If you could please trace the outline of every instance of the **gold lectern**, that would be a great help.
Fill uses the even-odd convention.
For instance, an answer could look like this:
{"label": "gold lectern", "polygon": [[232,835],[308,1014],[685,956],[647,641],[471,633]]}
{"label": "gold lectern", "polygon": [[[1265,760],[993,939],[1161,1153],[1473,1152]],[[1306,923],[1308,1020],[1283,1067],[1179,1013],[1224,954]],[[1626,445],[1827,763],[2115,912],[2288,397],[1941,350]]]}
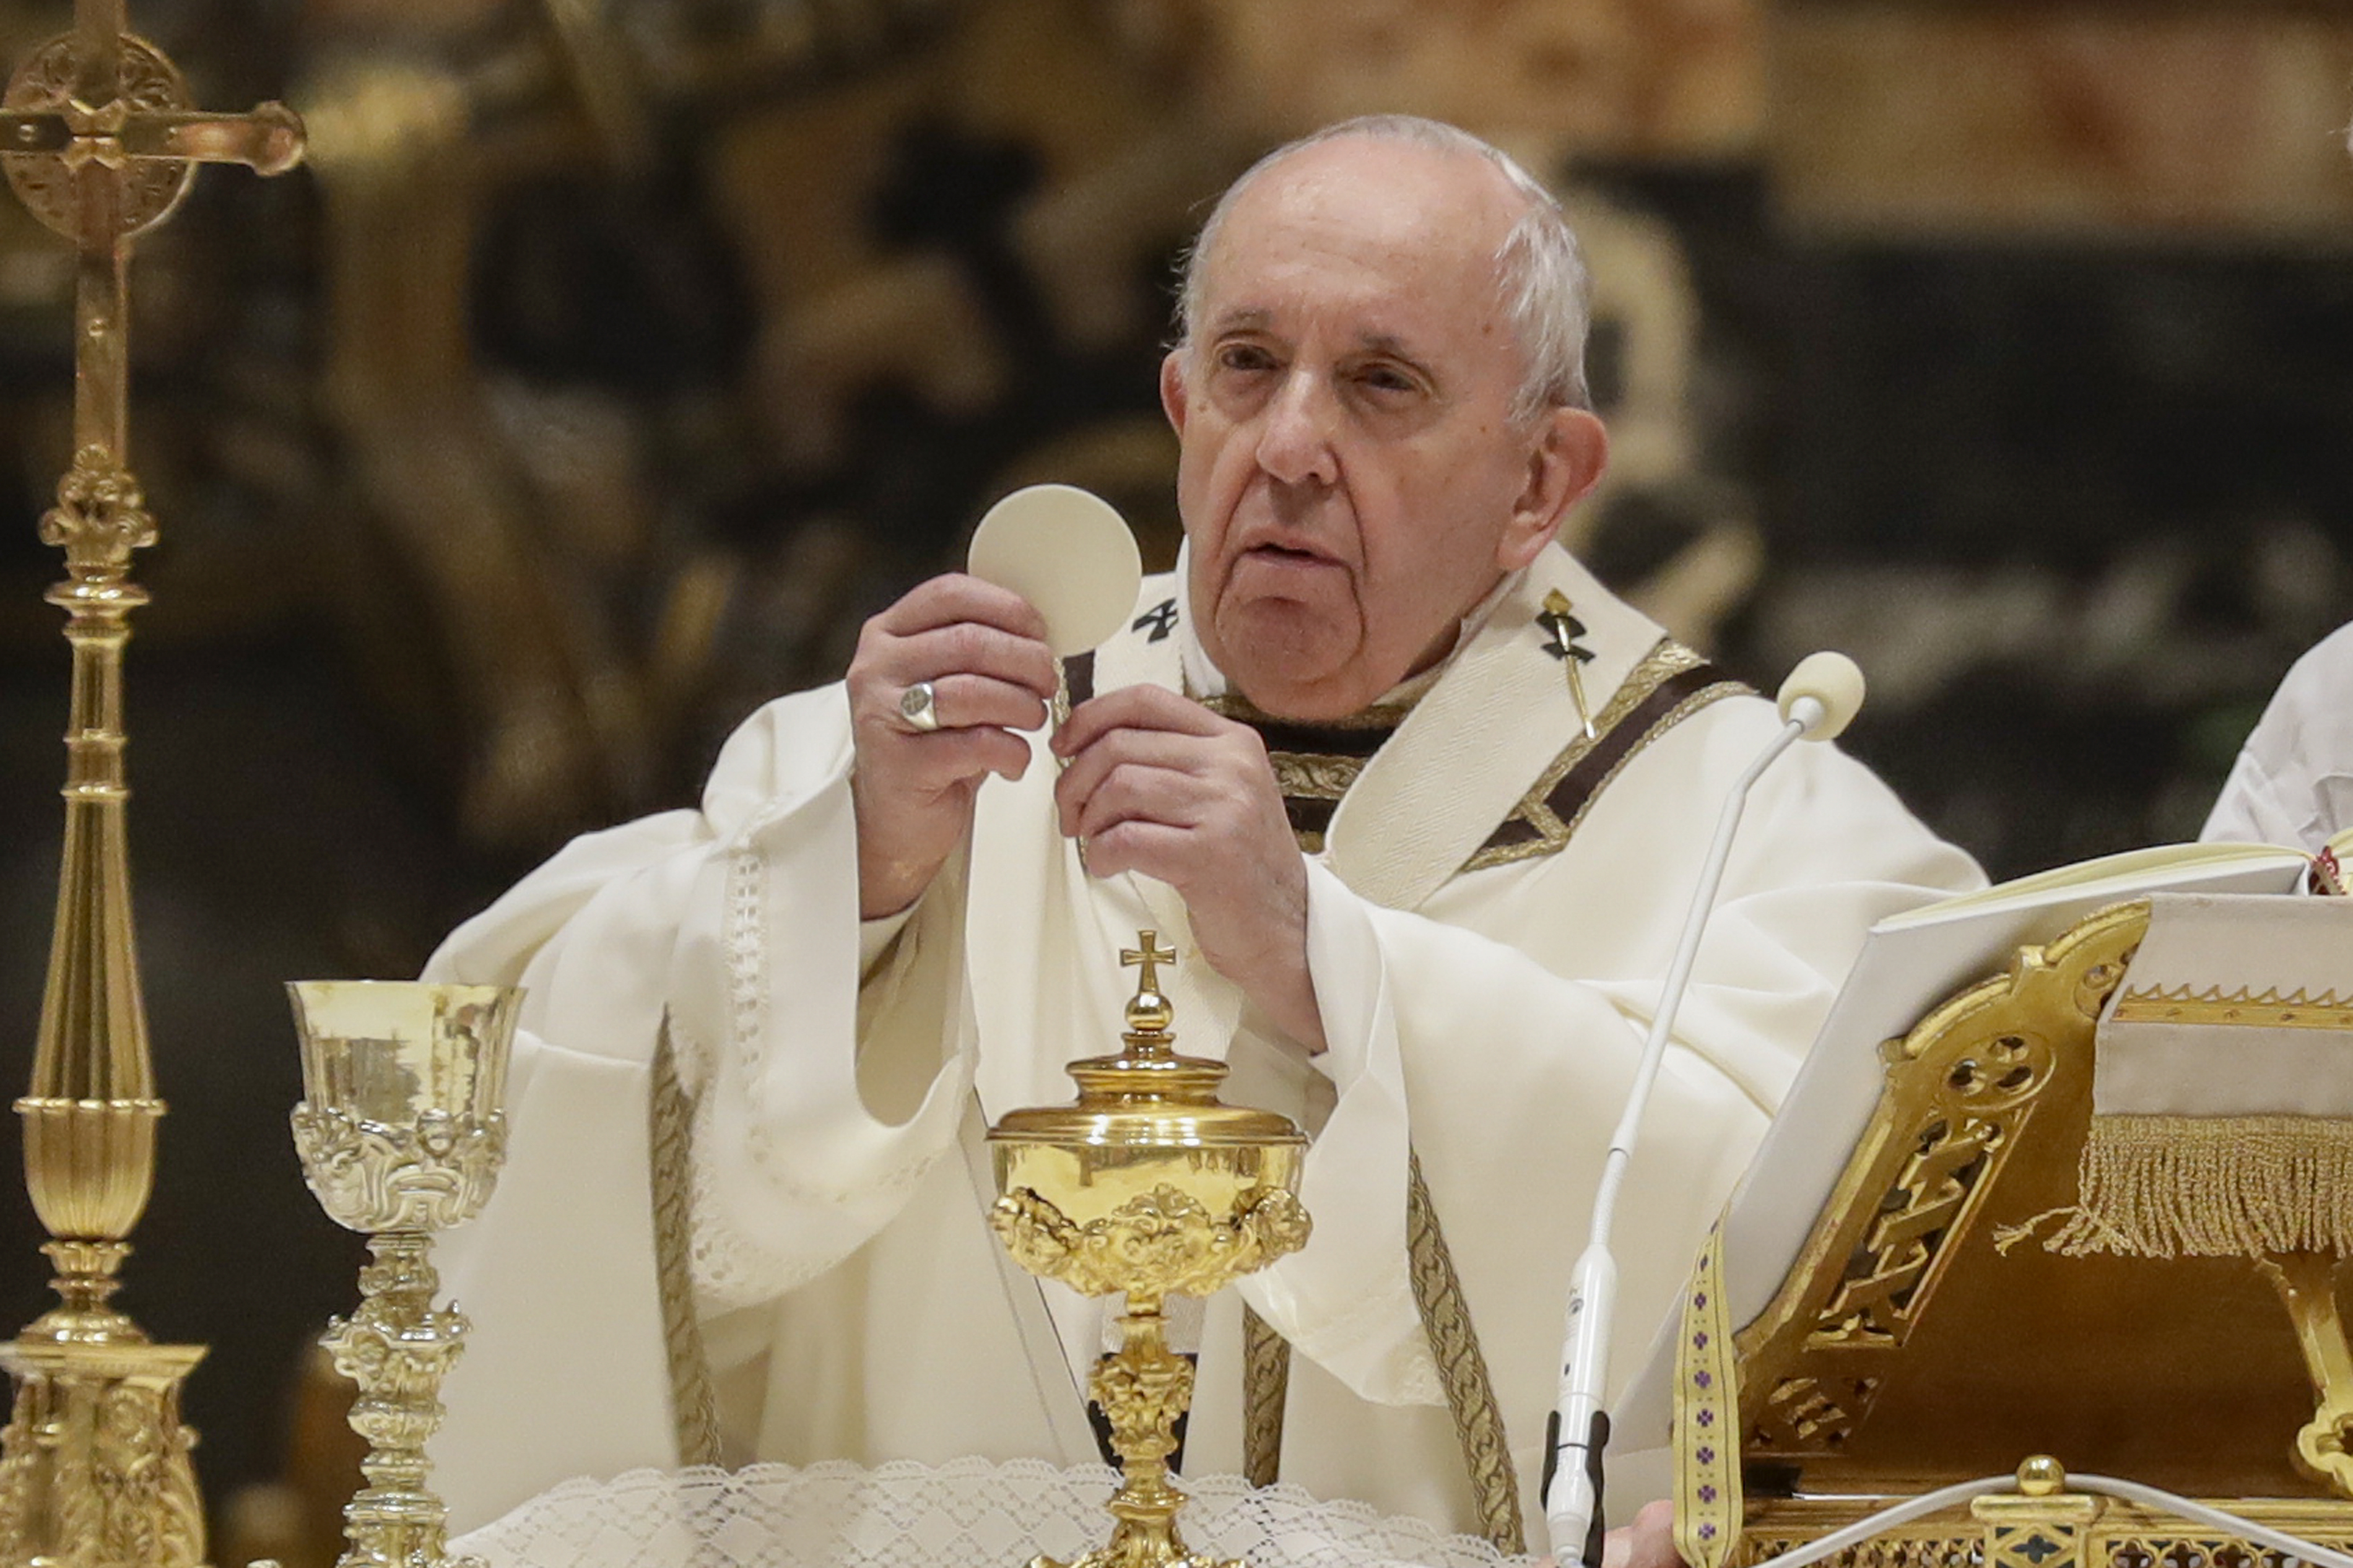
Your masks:
{"label": "gold lectern", "polygon": [[2018,1472],[2018,1495],[1989,1498],[1898,1527],[1828,1559],[1850,1568],[2255,1568],[2283,1554],[2241,1535],[2120,1500],[2068,1489],[2061,1467],[2151,1484],[2337,1551],[2353,1542],[2353,1490],[2300,1447],[2298,1433],[2353,1393],[2334,1292],[2336,1259],[2301,1254],[2287,1280],[2246,1258],[2068,1255],[2025,1242],[2054,1214],[2077,1213],[2080,1161],[2092,1123],[2094,1028],[2149,925],[2149,904],[2135,901],[2093,914],[2051,942],[2018,949],[2007,972],[1955,994],[1880,1049],[1884,1075],[1876,1108],[1797,1258],[1755,1321],[1726,1323],[1715,1247],[1703,1259],[1685,1313],[1675,1393],[1679,1539],[1698,1568],[1736,1568],[1811,1542],[1896,1500],[1954,1482]]}

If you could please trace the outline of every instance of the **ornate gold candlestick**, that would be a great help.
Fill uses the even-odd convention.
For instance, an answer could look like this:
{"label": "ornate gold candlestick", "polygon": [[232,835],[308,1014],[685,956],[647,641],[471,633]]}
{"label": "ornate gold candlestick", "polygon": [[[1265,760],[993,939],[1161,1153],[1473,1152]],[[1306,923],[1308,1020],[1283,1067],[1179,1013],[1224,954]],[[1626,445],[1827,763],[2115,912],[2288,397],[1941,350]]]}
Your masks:
{"label": "ornate gold candlestick", "polygon": [[[1220,1103],[1216,1090],[1228,1070],[1222,1063],[1175,1055],[1171,1003],[1156,990],[1156,965],[1175,962],[1147,930],[1121,960],[1142,970],[1120,1056],[1071,1063],[1080,1093],[1076,1104],[1009,1112],[989,1133],[999,1197],[990,1215],[993,1228],[1022,1268],[1092,1296],[1125,1292],[1122,1349],[1095,1368],[1089,1387],[1110,1422],[1124,1480],[1107,1506],[1116,1521],[1109,1543],[1082,1556],[1072,1568],[1236,1568],[1193,1555],[1174,1524],[1185,1497],[1168,1479],[1175,1426],[1191,1403],[1193,1365],[1166,1347],[1161,1302],[1171,1292],[1205,1296],[1305,1245],[1311,1223],[1295,1195],[1305,1137],[1283,1116]],[[1032,1568],[1062,1568],[1042,1556]]]}
{"label": "ornate gold candlestick", "polygon": [[470,1219],[491,1194],[505,1149],[504,1079],[521,991],[510,988],[376,982],[303,982],[290,985],[301,1041],[305,1098],[290,1117],[308,1184],[332,1219],[368,1237],[374,1261],[361,1270],[362,1305],[351,1318],[335,1320],[322,1342],[360,1389],[350,1424],[372,1447],[362,1468],[368,1483],[346,1508],[348,1549],[339,1568],[441,1568],[446,1563],[446,1508],[427,1486],[426,1443],[442,1417],[438,1386],[460,1352],[468,1322],[456,1309],[434,1310],[438,1279],[428,1260],[431,1234]]}
{"label": "ornate gold candlestick", "polygon": [[74,30],[40,45],[17,68],[0,103],[0,167],[28,209],[78,247],[74,458],[40,526],[43,542],[64,550],[69,578],[46,596],[67,614],[72,663],[64,837],[48,969],[29,1095],[18,1101],[29,1195],[47,1230],[60,1303],[0,1351],[17,1393],[0,1446],[0,1568],[39,1563],[86,1568],[191,1568],[206,1555],[202,1508],[188,1453],[195,1439],[179,1422],[179,1382],[205,1353],[201,1346],[157,1346],[108,1301],[153,1182],[156,1096],[133,942],[125,816],[121,665],[130,614],[147,597],[128,577],[133,551],[155,542],[155,526],[127,459],[127,272],[132,237],[163,221],[186,194],[200,162],[240,162],[269,175],[295,166],[304,148],[300,120],[276,103],[240,116],[195,111],[173,62],[127,30],[122,0],[76,0]]}

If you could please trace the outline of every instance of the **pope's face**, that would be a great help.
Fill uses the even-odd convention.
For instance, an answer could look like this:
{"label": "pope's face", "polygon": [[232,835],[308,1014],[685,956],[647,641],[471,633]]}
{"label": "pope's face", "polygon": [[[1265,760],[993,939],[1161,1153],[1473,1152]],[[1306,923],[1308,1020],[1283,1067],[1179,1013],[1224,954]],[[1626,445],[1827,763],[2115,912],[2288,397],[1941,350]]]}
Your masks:
{"label": "pope's face", "polygon": [[1188,587],[1197,632],[1212,661],[1258,706],[1282,718],[1329,720],[1356,711],[1449,650],[1461,617],[1553,538],[1565,508],[1598,479],[1604,451],[1599,424],[1581,410],[1556,409],[1530,425],[1510,417],[1525,364],[1497,289],[1493,257],[1522,209],[1521,198],[1482,158],[1393,142],[1345,138],[1302,150],[1265,172],[1238,196],[1203,260],[1202,294],[1190,341],[1163,365],[1162,397],[1181,440],[1177,496],[1190,548]]}

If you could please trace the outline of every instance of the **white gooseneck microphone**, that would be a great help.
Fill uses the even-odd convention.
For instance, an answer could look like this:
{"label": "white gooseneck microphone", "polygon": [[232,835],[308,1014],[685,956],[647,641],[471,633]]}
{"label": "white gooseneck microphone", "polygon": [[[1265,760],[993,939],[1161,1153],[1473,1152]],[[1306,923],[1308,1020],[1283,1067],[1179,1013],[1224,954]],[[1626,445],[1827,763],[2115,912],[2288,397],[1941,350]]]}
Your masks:
{"label": "white gooseneck microphone", "polygon": [[1594,1568],[1600,1563],[1599,1489],[1609,1421],[1600,1403],[1608,1373],[1609,1330],[1618,1277],[1609,1240],[1620,1188],[1722,878],[1749,790],[1772,763],[1798,739],[1830,741],[1844,731],[1861,707],[1865,687],[1861,668],[1843,654],[1822,650],[1802,659],[1785,680],[1776,700],[1784,725],[1736,781],[1725,801],[1620,1122],[1614,1131],[1597,1192],[1588,1243],[1571,1276],[1558,1400],[1550,1425],[1544,1490],[1547,1523],[1555,1561],[1565,1565],[1580,1559]]}

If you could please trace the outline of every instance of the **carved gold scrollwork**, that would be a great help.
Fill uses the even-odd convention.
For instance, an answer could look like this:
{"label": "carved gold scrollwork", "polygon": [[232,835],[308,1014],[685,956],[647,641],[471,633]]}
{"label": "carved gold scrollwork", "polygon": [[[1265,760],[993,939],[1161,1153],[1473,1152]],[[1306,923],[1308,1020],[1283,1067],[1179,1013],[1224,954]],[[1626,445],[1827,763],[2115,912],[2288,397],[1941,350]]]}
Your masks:
{"label": "carved gold scrollwork", "polygon": [[[179,1417],[178,1374],[197,1352],[174,1352],[172,1347],[131,1346],[130,1354],[177,1359],[184,1365],[111,1378],[91,1376],[90,1362],[113,1360],[96,1347],[63,1345],[31,1348],[19,1344],[8,1355],[17,1385],[0,1468],[0,1562],[73,1563],[78,1568],[197,1568],[206,1556],[203,1511],[190,1456],[195,1438]],[[48,1510],[24,1506],[44,1493],[54,1504]]]}
{"label": "carved gold scrollwork", "polygon": [[1304,1245],[1311,1225],[1296,1197],[1282,1188],[1265,1187],[1244,1195],[1229,1219],[1215,1220],[1201,1202],[1164,1183],[1106,1215],[1079,1226],[1049,1201],[1025,1187],[1000,1197],[991,1210],[990,1224],[1018,1263],[1029,1272],[1060,1279],[1083,1294],[1164,1295],[1179,1292],[1204,1297]]}
{"label": "carved gold scrollwork", "polygon": [[322,1205],[339,1224],[365,1233],[448,1229],[473,1215],[489,1197],[505,1151],[506,1123],[502,1111],[480,1119],[428,1110],[414,1126],[395,1127],[298,1103],[290,1118],[307,1181]]}
{"label": "carved gold scrollwork", "polygon": [[176,1387],[161,1389],[128,1382],[107,1390],[100,1399],[95,1424],[95,1487],[106,1517],[101,1537],[110,1560],[128,1563],[195,1563],[202,1560],[204,1539],[201,1504],[188,1457],[194,1439],[178,1420]]}
{"label": "carved gold scrollwork", "polygon": [[65,550],[69,572],[77,580],[117,577],[129,569],[133,551],[153,545],[158,538],[154,520],[145,508],[143,493],[132,471],[116,464],[102,447],[82,447],[58,484],[56,506],[43,515],[38,529],[43,543]]}
{"label": "carved gold scrollwork", "polygon": [[1176,1451],[1175,1424],[1190,1405],[1195,1374],[1191,1360],[1172,1352],[1155,1338],[1127,1354],[1101,1360],[1090,1380],[1090,1391],[1113,1427],[1117,1452],[1145,1454],[1162,1459]]}
{"label": "carved gold scrollwork", "polygon": [[[43,1390],[31,1379],[23,1379],[16,1386],[9,1423],[0,1430],[0,1498],[31,1498],[42,1459],[36,1436]],[[31,1536],[27,1510],[0,1506],[0,1562],[17,1563],[26,1562],[37,1549]]]}
{"label": "carved gold scrollwork", "polygon": [[192,103],[177,68],[153,46],[133,36],[121,38],[120,93],[111,102],[93,108],[77,101],[75,94],[83,68],[79,38],[69,33],[49,40],[26,60],[8,85],[4,101],[7,110],[62,112],[75,133],[66,148],[57,152],[5,153],[0,162],[20,199],[46,226],[70,238],[80,238],[80,209],[75,178],[80,165],[95,161],[120,171],[123,183],[116,232],[129,237],[164,220],[184,199],[195,175],[194,161],[129,157],[119,134],[131,112],[185,110]]}
{"label": "carved gold scrollwork", "polygon": [[2050,1075],[2051,1051],[2047,1039],[2038,1034],[2005,1029],[1978,1038],[1961,1033],[1906,1065],[1910,1072],[1935,1082],[1923,1123],[1913,1131],[1913,1146],[1816,1323],[1810,1342],[1819,1345],[1900,1344],[1908,1330],[1913,1308],[1939,1257],[1941,1243],[1989,1171],[2026,1108]]}
{"label": "carved gold scrollwork", "polygon": [[1867,1377],[1831,1380],[1805,1377],[1787,1378],[1769,1394],[1755,1425],[1775,1448],[1820,1448],[1837,1447],[1853,1431],[1858,1412],[1867,1408],[1876,1393],[1880,1379]]}
{"label": "carved gold scrollwork", "polygon": [[2315,1394],[2315,1415],[2295,1435],[2294,1455],[2299,1470],[2330,1486],[2339,1497],[2353,1497],[2353,1452],[2348,1452],[2348,1439],[2353,1439],[2353,1342],[2349,1342],[2338,1304],[2337,1283],[2345,1265],[2336,1257],[2314,1253],[2275,1254],[2258,1262],[2258,1268],[2277,1290],[2295,1329]]}
{"label": "carved gold scrollwork", "polygon": [[1781,1289],[1761,1315],[1738,1333],[1747,1454],[1796,1459],[1833,1451],[1867,1418],[1880,1386],[1877,1360],[1904,1345],[2042,1099],[2060,1074],[2089,1072],[2093,1025],[2147,925],[2146,903],[2101,911],[2046,947],[2020,948],[2007,973],[1955,994],[1881,1050],[1887,1078],[1872,1119]]}
{"label": "carved gold scrollwork", "polygon": [[336,1370],[354,1382],[360,1393],[347,1420],[371,1448],[362,1466],[367,1483],[346,1510],[350,1545],[338,1568],[479,1568],[479,1560],[446,1557],[446,1509],[427,1486],[430,1468],[425,1447],[446,1413],[438,1394],[446,1373],[459,1357],[470,1324],[460,1311],[431,1306],[439,1281],[427,1258],[428,1238],[421,1233],[396,1233],[370,1237],[373,1261],[361,1271],[362,1306],[349,1318],[335,1318],[321,1342],[331,1352]]}
{"label": "carved gold scrollwork", "polygon": [[1940,1116],[1919,1132],[1915,1150],[1828,1305],[1819,1320],[1810,1342],[1817,1344],[1900,1343],[1920,1284],[1936,1258],[1935,1245],[1965,1204],[2005,1134],[2000,1124],[1981,1120]]}

